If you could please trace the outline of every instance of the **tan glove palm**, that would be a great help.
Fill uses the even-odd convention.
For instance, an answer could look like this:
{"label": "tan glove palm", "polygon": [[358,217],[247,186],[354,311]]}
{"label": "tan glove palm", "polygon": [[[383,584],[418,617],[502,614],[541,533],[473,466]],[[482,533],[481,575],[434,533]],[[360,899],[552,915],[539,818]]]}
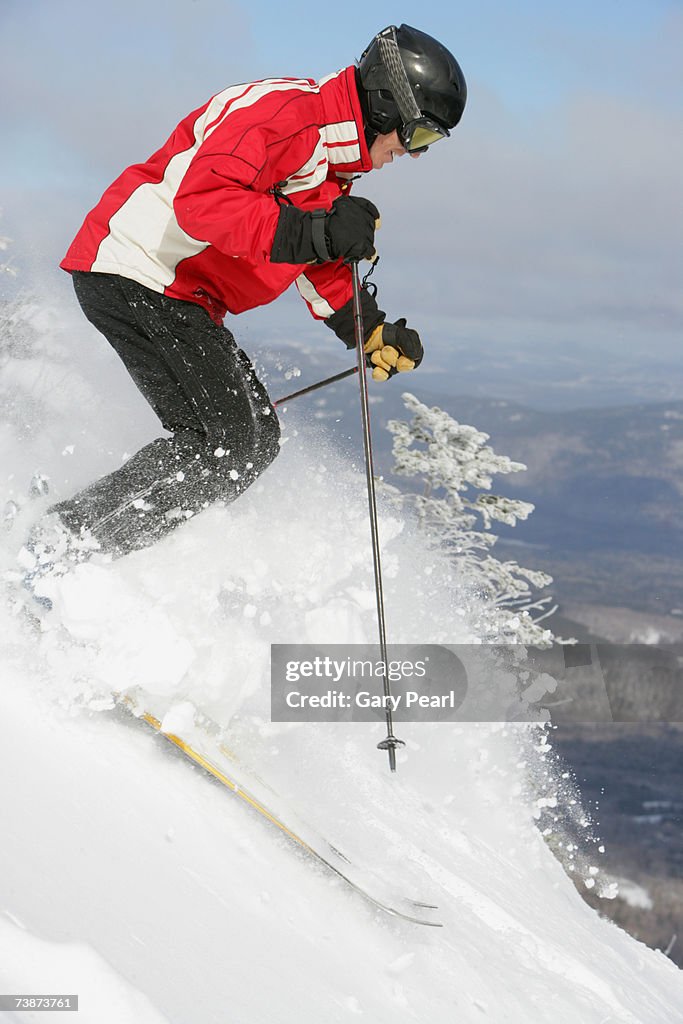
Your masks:
{"label": "tan glove palm", "polygon": [[[383,323],[377,326],[365,344],[364,350],[373,368],[372,376],[374,380],[383,382],[398,372],[412,371],[420,362],[423,354],[422,345],[416,332],[405,327],[406,321],[402,320],[394,324]],[[403,349],[402,341],[405,346],[415,358],[411,358]],[[393,344],[386,344],[390,340]]]}

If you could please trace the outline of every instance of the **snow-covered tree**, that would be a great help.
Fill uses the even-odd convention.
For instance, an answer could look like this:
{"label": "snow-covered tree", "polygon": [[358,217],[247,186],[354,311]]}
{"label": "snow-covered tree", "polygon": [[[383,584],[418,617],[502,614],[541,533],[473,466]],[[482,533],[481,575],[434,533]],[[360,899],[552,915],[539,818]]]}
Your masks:
{"label": "snow-covered tree", "polygon": [[482,639],[492,642],[516,642],[539,647],[549,647],[555,638],[551,630],[539,624],[556,610],[549,596],[534,600],[531,590],[545,587],[553,581],[546,573],[521,567],[514,561],[500,561],[490,553],[498,538],[490,529],[494,520],[514,527],[518,520],[525,520],[535,508],[531,503],[490,493],[494,475],[523,471],[524,465],[499,455],[487,444],[490,437],[471,426],[461,424],[438,407],[428,408],[410,393],[403,393],[403,402],[413,418],[410,422],[390,421],[388,427],[393,435],[394,474],[423,481],[423,494],[404,495],[402,500],[413,507],[420,524],[454,559],[465,590],[478,598],[479,618],[477,625]]}

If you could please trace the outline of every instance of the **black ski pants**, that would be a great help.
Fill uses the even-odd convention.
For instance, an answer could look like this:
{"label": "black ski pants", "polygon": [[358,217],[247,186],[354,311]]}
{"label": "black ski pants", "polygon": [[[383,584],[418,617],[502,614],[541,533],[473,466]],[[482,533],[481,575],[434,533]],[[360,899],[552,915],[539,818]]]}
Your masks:
{"label": "black ski pants", "polygon": [[75,534],[87,528],[104,551],[118,555],[150,545],[180,523],[218,499],[229,502],[242,493],[273,460],[279,451],[279,425],[276,413],[246,354],[238,348],[230,330],[216,324],[201,306],[161,295],[127,278],[109,274],[74,272],[72,276],[77,298],[86,317],[112,344],[137,386],[171,436],[154,439],[118,469],[52,508]]}

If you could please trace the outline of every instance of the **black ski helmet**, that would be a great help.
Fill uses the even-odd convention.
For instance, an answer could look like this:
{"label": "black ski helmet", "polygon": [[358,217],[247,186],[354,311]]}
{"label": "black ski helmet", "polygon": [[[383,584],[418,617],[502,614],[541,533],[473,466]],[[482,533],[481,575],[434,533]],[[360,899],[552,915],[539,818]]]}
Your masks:
{"label": "black ski helmet", "polygon": [[422,115],[432,118],[447,131],[457,126],[464,110],[467,94],[466,82],[461,68],[448,49],[431,36],[403,23],[400,27],[390,26],[375,36],[360,58],[358,71],[361,87],[361,101],[367,126],[374,133],[387,134],[397,129],[408,121]]}

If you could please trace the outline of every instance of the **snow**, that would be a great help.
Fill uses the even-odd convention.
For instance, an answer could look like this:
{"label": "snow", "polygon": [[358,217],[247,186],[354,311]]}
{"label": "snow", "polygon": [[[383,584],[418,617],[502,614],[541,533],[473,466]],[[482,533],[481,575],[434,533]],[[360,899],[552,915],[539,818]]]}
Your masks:
{"label": "snow", "polygon": [[628,879],[618,878],[618,896],[628,904],[628,906],[649,910],[653,905],[652,899],[648,891],[641,885]]}
{"label": "snow", "polygon": [[[680,1020],[680,976],[671,963],[634,942],[582,904],[515,798],[515,773],[510,777],[510,736],[488,729],[465,730],[438,753],[443,775],[426,787],[435,763],[426,745],[412,743],[395,779],[381,772],[373,750],[363,757],[363,743],[344,736],[335,768],[320,736],[297,748],[280,737],[281,759],[295,750],[324,776],[342,827],[373,860],[383,855],[388,878],[405,879],[404,860],[418,865],[413,880],[439,903],[445,928],[437,932],[385,918],[301,857],[226,794],[140,732],[100,713],[72,714],[45,701],[12,672],[2,705],[3,820],[12,823],[2,840],[3,906],[45,941],[90,947],[129,986],[134,986],[171,1022],[218,1022],[227,1019],[251,1021],[285,1021],[345,1021],[356,1011],[373,1020],[479,1021],[484,1011],[492,1020],[596,1023],[607,1019],[640,1024]],[[41,959],[25,961],[51,989],[80,992],[80,1021],[106,1022],[111,990],[99,988],[95,961],[80,954],[71,973],[57,960],[44,981]],[[146,1020],[142,1013],[117,1020]]]}
{"label": "snow", "polygon": [[[284,423],[289,442],[264,478],[228,508],[216,506],[189,520],[154,548],[114,562],[98,556],[45,586],[55,606],[36,632],[3,602],[0,608],[2,676],[0,695],[0,990],[8,992],[43,990],[80,994],[79,1024],[169,1024],[392,1022],[535,1024],[655,1024],[683,1022],[683,977],[669,959],[636,942],[585,905],[538,830],[539,803],[553,800],[530,792],[529,775],[544,767],[550,746],[539,726],[496,722],[403,724],[395,776],[376,747],[384,724],[270,723],[269,646],[272,642],[362,643],[375,640],[372,569],[363,473],[292,406]],[[164,729],[182,734],[202,712],[221,724],[232,750],[352,859],[374,866],[400,892],[438,904],[443,929],[422,928],[383,914],[326,872],[173,749],[112,707],[111,690],[133,690],[152,710],[163,709]],[[110,464],[105,453],[133,448],[147,428],[133,389],[120,400],[132,404],[123,426],[116,421],[116,388],[109,416],[94,416],[97,348],[71,392],[87,396],[84,403],[69,403],[70,371],[43,354],[42,382],[58,379],[64,394],[47,402],[43,431],[25,443],[22,460],[11,428],[0,439],[8,466],[6,496],[23,506],[0,546],[3,568],[13,563],[27,525],[51,500],[24,501],[20,483],[38,470],[51,479],[52,501]],[[458,582],[412,530],[380,502],[388,628],[400,643],[477,643]],[[474,699],[482,709],[519,704],[514,673],[493,661]],[[86,426],[93,436],[78,441],[68,461],[60,454]],[[14,1012],[4,1018],[22,1024],[38,1016]],[[76,329],[71,342],[90,353]]]}
{"label": "snow", "polygon": [[[79,995],[78,1020],[93,1018],[96,1011],[98,1024],[167,1024],[168,1018],[154,1008],[147,997],[117,973],[91,946],[75,942],[53,942],[34,935],[7,912],[0,919],[0,948],[2,952],[0,963],[0,989],[6,994]],[[0,1022],[43,1020],[44,1011],[0,1012]],[[40,979],[40,990],[36,993],[36,979]]]}

